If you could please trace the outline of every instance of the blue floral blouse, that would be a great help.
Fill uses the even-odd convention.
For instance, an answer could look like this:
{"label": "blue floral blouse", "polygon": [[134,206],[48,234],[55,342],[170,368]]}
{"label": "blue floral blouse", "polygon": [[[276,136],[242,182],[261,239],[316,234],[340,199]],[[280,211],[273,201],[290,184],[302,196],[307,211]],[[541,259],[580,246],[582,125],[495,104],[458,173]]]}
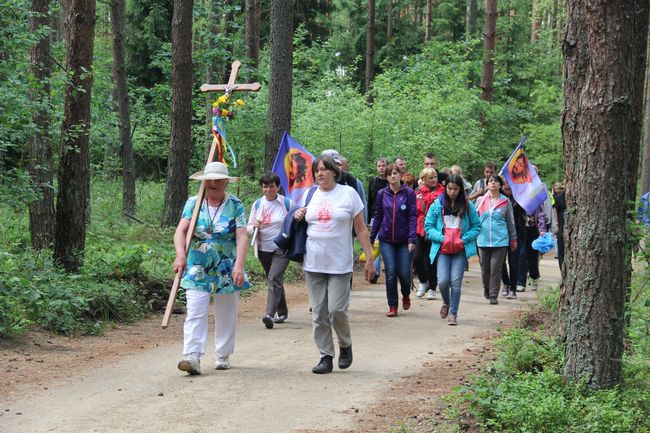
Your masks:
{"label": "blue floral blouse", "polygon": [[[206,202],[202,203],[201,208],[187,258],[187,266],[181,281],[181,287],[187,290],[198,290],[210,293],[221,293],[225,294],[250,288],[251,285],[246,275],[243,285],[239,287],[233,284],[232,272],[236,257],[236,228],[246,228],[245,210],[243,204],[237,197],[227,194],[222,213],[217,221],[211,221]],[[182,218],[191,219],[197,198],[195,196],[188,199],[183,209]]]}

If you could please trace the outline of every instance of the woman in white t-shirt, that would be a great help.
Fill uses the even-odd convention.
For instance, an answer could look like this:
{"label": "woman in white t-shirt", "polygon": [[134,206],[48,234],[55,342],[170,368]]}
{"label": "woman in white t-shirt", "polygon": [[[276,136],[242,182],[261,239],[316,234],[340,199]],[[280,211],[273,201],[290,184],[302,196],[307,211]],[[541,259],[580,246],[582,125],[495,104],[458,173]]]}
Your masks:
{"label": "woman in white t-shirt", "polygon": [[272,172],[267,172],[259,180],[264,195],[254,202],[250,214],[247,226],[248,233],[253,236],[257,256],[265,271],[268,284],[268,294],[266,311],[262,320],[267,329],[272,329],[275,323],[283,323],[287,318],[288,312],[283,281],[289,261],[273,241],[280,232],[286,215],[293,205],[293,200],[278,194],[280,180],[278,175]]}
{"label": "woman in white t-shirt", "polygon": [[353,188],[336,183],[343,173],[333,158],[326,156],[319,156],[312,165],[313,176],[318,185],[306,207],[295,211],[294,218],[299,221],[304,218],[308,225],[306,245],[303,267],[308,288],[313,315],[313,335],[321,357],[320,362],[311,371],[317,374],[330,373],[333,369],[333,359],[335,352],[332,330],[336,331],[339,345],[339,354],[338,365],[340,369],[348,368],[353,362],[348,310],[354,257],[352,231],[353,227],[367,258],[364,269],[365,279],[370,280],[374,274],[372,251],[368,231],[363,219],[363,205],[359,196]]}

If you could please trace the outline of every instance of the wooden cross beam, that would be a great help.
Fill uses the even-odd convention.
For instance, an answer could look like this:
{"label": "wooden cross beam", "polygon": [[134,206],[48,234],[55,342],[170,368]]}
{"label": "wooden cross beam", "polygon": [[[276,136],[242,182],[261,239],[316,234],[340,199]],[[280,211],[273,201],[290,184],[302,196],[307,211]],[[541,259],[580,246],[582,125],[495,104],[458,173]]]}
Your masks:
{"label": "wooden cross beam", "polygon": [[[237,61],[233,61],[231,68],[231,73],[227,84],[218,84],[214,85],[208,84],[203,84],[200,88],[201,92],[210,92],[223,91],[230,102],[233,93],[237,91],[244,92],[253,92],[257,91],[261,88],[260,83],[236,84],[237,75],[242,62]],[[187,255],[196,226],[196,224],[205,192],[205,181],[201,181],[196,202],[185,239],[185,254]],[[162,322],[162,329],[167,328],[180,284],[180,275],[176,275],[169,296]],[[209,154],[206,163],[214,161],[215,156],[218,144],[213,140]],[[223,145],[221,136],[217,134],[218,135],[219,145]]]}

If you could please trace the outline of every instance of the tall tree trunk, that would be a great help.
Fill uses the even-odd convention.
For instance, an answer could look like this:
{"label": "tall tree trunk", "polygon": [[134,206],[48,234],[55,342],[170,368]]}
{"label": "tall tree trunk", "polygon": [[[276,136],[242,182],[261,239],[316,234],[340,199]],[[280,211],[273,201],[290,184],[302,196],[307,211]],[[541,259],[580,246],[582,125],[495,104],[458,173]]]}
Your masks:
{"label": "tall tree trunk", "polygon": [[538,33],[540,25],[540,22],[538,14],[538,0],[532,0],[531,13],[531,33],[530,40],[533,44],[537,42],[538,37]]}
{"label": "tall tree trunk", "polygon": [[270,59],[271,57],[269,76],[269,99],[267,119],[269,132],[265,152],[265,170],[271,169],[284,131],[290,132],[291,126],[292,94],[292,72],[293,50],[292,40],[293,34],[293,17],[292,0],[275,0],[271,2],[270,17]]}
{"label": "tall tree trunk", "polygon": [[645,88],[646,92],[645,109],[645,114],[644,112],[646,126],[645,127],[645,134],[643,146],[642,173],[641,178],[642,178],[641,185],[641,194],[644,194],[650,190],[650,62],[647,62],[646,69],[646,81]]}
{"label": "tall tree trunk", "polygon": [[115,92],[117,99],[120,122],[120,133],[123,188],[123,213],[134,216],[136,209],[135,186],[136,173],[133,148],[131,140],[131,128],[128,87],[125,65],[125,0],[110,0],[111,25],[113,40],[113,73],[116,87]]}
{"label": "tall tree trunk", "polygon": [[193,0],[175,0],[174,5],[172,24],[172,73],[173,89],[171,113],[171,135],[169,149],[162,227],[166,228],[177,224],[188,196],[188,184],[189,168],[192,146],[191,128],[192,122],[192,88],[193,84],[192,67],[192,20]]}
{"label": "tall tree trunk", "polygon": [[483,60],[483,66],[481,83],[482,93],[481,98],[487,101],[491,101],[493,97],[494,67],[494,61],[496,34],[497,6],[497,0],[486,0],[485,5],[484,47]]}
{"label": "tall tree trunk", "polygon": [[60,163],[58,174],[58,195],[57,199],[54,258],[69,272],[77,271],[83,264],[83,256],[85,245],[86,226],[88,221],[90,192],[89,142],[93,47],[96,5],[94,0],[63,0],[63,8],[66,12],[64,25],[66,29],[65,35],[67,56],[66,67],[69,74],[69,82],[65,89],[64,118],[62,125],[62,137]]}
{"label": "tall tree trunk", "polygon": [[467,0],[466,21],[466,34],[468,38],[474,37],[477,32],[477,23],[478,7],[477,0]]}
{"label": "tall tree trunk", "polygon": [[424,37],[425,43],[429,41],[431,37],[431,30],[432,8],[432,0],[426,0],[426,4],[425,25],[425,39]]}
{"label": "tall tree trunk", "polygon": [[414,2],[415,14],[415,25],[418,26],[422,24],[423,18],[423,13],[422,0],[415,0]]}
{"label": "tall tree trunk", "polygon": [[[561,317],[565,340],[565,356],[564,375],[567,379],[584,380],[593,388],[609,388],[621,383],[621,362],[625,324],[624,309],[629,263],[627,225],[628,199],[634,196],[633,182],[608,182],[611,177],[628,179],[636,177],[639,148],[639,93],[643,91],[638,87],[639,71],[644,65],[649,0],[618,0],[613,3],[599,0],[586,4],[579,0],[568,0],[567,5],[568,21],[563,43],[565,107],[562,118],[562,128],[565,147],[565,166],[567,177],[567,212],[564,238],[566,253],[563,272],[564,287],[561,296]],[[643,43],[634,32],[643,32]],[[607,206],[594,206],[593,203],[607,203]]]}
{"label": "tall tree trunk", "polygon": [[387,15],[387,24],[386,39],[388,45],[391,41],[393,36],[393,0],[387,0],[387,7],[386,11]]}
{"label": "tall tree trunk", "polygon": [[255,73],[250,75],[248,82],[256,82],[258,77],[257,70],[259,63],[260,39],[260,25],[258,8],[261,8],[260,0],[246,0],[245,6],[246,8],[246,28],[245,33],[247,56],[249,60],[251,68],[255,69]]}
{"label": "tall tree trunk", "polygon": [[[41,198],[29,205],[29,223],[32,249],[38,250],[50,247],[54,240],[55,215],[52,164],[53,158],[50,131],[50,100],[51,50],[50,33],[48,32],[35,45],[30,48],[30,64],[37,86],[31,90],[30,98],[38,107],[34,112],[32,118],[38,132],[31,138],[29,146],[29,169],[32,180],[41,194]],[[34,34],[41,32],[43,28],[50,25],[49,12],[49,0],[33,0],[31,8],[30,31]]]}
{"label": "tall tree trunk", "polygon": [[375,0],[368,0],[367,25],[366,59],[365,80],[365,91],[367,95],[368,103],[372,103],[372,97],[371,93],[372,83],[374,79],[375,72],[374,61],[374,56],[375,46],[374,42],[375,28]]}

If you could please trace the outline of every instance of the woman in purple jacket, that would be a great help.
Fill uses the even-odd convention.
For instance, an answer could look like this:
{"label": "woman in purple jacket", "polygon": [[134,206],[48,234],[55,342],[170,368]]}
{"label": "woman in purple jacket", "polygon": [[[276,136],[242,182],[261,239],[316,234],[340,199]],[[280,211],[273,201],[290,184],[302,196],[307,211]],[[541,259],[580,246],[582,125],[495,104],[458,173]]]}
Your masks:
{"label": "woman in purple jacket", "polygon": [[417,221],[416,202],[416,196],[413,190],[401,183],[402,169],[391,163],[386,169],[388,186],[379,191],[375,202],[371,233],[371,242],[379,238],[381,255],[384,261],[386,280],[386,290],[389,309],[387,317],[397,317],[398,304],[397,281],[399,279],[402,295],[403,309],[408,310],[411,304],[410,297],[411,283],[412,253],[415,247]]}

